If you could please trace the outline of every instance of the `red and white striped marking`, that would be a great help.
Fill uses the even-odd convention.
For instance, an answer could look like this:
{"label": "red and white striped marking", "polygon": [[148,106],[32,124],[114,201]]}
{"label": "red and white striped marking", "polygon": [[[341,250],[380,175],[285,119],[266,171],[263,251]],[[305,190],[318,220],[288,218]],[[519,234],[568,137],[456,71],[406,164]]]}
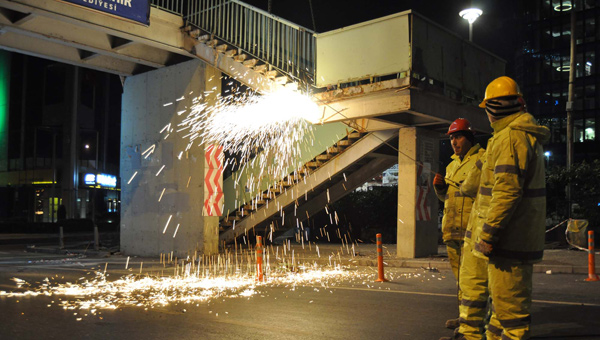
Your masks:
{"label": "red and white striped marking", "polygon": [[224,198],[223,191],[223,147],[218,145],[209,145],[205,151],[205,156],[204,197],[203,216],[221,216]]}

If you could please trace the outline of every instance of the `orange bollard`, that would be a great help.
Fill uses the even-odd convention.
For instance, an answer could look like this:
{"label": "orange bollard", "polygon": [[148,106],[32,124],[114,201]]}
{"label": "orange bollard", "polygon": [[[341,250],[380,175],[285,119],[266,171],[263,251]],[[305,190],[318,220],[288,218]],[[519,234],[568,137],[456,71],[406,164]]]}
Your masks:
{"label": "orange bollard", "polygon": [[263,269],[263,253],[262,238],[261,236],[257,236],[256,252],[257,262],[257,276],[256,280],[261,282],[264,280]]}
{"label": "orange bollard", "polygon": [[595,267],[594,244],[594,231],[588,231],[588,277],[585,281],[599,281],[600,279],[596,273],[595,272]]}
{"label": "orange bollard", "polygon": [[376,234],[377,251],[378,271],[378,279],[374,281],[376,282],[386,282],[388,281],[384,276],[383,251],[382,246],[382,235],[383,234],[380,233]]}

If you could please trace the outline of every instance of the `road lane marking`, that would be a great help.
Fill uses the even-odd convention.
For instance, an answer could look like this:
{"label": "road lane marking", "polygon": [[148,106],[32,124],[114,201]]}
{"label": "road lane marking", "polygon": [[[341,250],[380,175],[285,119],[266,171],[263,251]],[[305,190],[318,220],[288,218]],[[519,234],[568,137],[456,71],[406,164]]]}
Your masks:
{"label": "road lane marking", "polygon": [[[341,287],[337,286],[339,287],[328,287],[328,289],[332,289],[353,290],[357,291],[380,292],[406,294],[419,295],[434,296],[451,297],[456,298],[456,294],[435,293],[419,292],[410,291],[386,290],[373,289],[365,288],[345,287]],[[324,288],[322,287],[317,287],[320,288]]]}
{"label": "road lane marking", "polygon": [[[380,292],[393,293],[404,294],[419,295],[432,296],[451,297],[456,298],[456,294],[435,293],[419,292],[410,291],[388,290],[371,289],[367,288],[343,287],[329,287],[328,289],[354,290],[357,291]],[[539,300],[535,299],[531,302],[538,303],[551,304],[562,305],[583,306],[596,307],[600,307],[600,304],[563,301]]]}

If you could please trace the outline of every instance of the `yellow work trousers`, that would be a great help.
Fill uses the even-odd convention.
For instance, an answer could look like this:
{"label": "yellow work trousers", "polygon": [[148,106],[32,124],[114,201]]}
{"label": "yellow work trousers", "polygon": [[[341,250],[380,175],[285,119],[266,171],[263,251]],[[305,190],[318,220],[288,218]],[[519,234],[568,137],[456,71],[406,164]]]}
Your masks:
{"label": "yellow work trousers", "polygon": [[470,240],[465,240],[462,252],[462,260],[459,277],[459,285],[461,290],[462,296],[459,307],[460,322],[459,333],[463,334],[466,339],[471,340],[477,340],[484,339],[485,329],[485,318],[487,313],[488,289],[488,261],[484,259],[474,256],[472,250],[472,245]]}
{"label": "yellow work trousers", "polygon": [[446,246],[448,255],[448,259],[450,263],[452,271],[457,281],[457,293],[458,303],[460,304],[462,297],[459,281],[460,276],[459,271],[461,263],[462,249],[463,245],[463,241],[459,240],[449,240],[445,242]]}
{"label": "yellow work trousers", "polygon": [[492,316],[486,334],[487,340],[506,339],[517,340],[529,339],[530,331],[531,316],[530,312],[532,297],[532,287],[533,265],[529,264],[516,263],[505,259],[491,259],[488,269],[490,293],[492,297]]}

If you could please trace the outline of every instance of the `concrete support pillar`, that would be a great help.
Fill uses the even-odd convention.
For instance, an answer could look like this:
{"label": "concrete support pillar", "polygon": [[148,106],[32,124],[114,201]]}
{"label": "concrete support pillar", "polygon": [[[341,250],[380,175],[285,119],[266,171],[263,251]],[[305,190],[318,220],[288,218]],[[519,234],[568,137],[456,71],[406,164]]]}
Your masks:
{"label": "concrete support pillar", "polygon": [[403,128],[399,132],[398,183],[398,210],[397,233],[397,257],[414,258],[437,254],[438,226],[438,207],[436,198],[432,185],[433,176],[431,170],[437,170],[437,161],[439,153],[438,134],[416,128]]}
{"label": "concrete support pillar", "polygon": [[121,158],[121,251],[127,255],[157,256],[161,253],[172,253],[180,258],[197,254],[218,253],[218,217],[203,217],[205,150],[196,139],[188,150],[189,139],[183,137],[184,133],[178,133],[178,125],[189,111],[195,98],[200,97],[200,101],[213,101],[220,92],[221,73],[198,60],[187,62],[130,77],[125,80],[122,107]]}

